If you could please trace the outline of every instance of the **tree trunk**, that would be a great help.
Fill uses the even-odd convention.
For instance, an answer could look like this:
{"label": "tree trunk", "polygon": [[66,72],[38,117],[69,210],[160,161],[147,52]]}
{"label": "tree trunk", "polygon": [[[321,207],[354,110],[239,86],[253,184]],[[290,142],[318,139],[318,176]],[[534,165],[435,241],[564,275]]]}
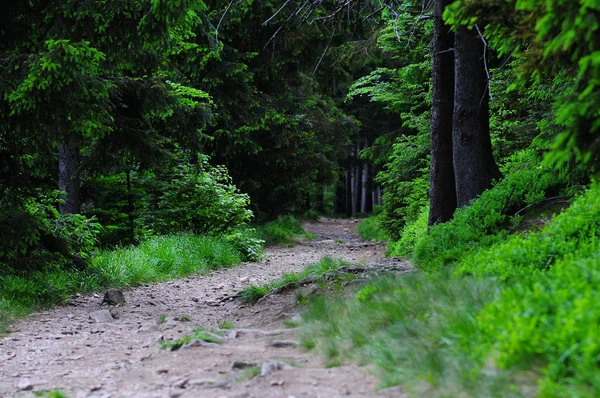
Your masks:
{"label": "tree trunk", "polygon": [[484,45],[477,32],[463,27],[458,29],[455,36],[455,92],[453,126],[453,162],[455,177],[457,206],[464,206],[468,204],[490,186],[493,179],[500,178],[501,174],[493,157],[489,126],[489,94],[484,59]]}
{"label": "tree trunk", "polygon": [[346,173],[346,180],[345,184],[346,188],[346,216],[348,217],[352,217],[353,213],[352,205],[353,201],[353,192],[352,188],[353,184],[352,173],[352,166],[349,166],[348,170]]}
{"label": "tree trunk", "polygon": [[126,173],[127,195],[127,201],[128,205],[127,207],[129,226],[130,241],[133,242],[135,235],[135,230],[134,203],[132,190],[131,177],[131,170],[127,169]]}
{"label": "tree trunk", "polygon": [[454,45],[454,34],[444,22],[442,16],[445,8],[453,0],[436,0],[434,12],[433,66],[432,79],[433,84],[432,95],[432,104],[431,149],[430,182],[429,198],[430,202],[429,225],[446,222],[451,219],[457,205],[455,179],[453,167],[452,130],[454,106],[454,54],[452,49]]}
{"label": "tree trunk", "polygon": [[364,214],[368,213],[367,212],[367,195],[368,173],[367,164],[362,165],[361,180],[361,195],[360,212]]}
{"label": "tree trunk", "polygon": [[79,179],[75,172],[79,166],[79,148],[77,144],[70,142],[62,135],[59,143],[58,154],[59,167],[58,184],[59,190],[63,191],[67,194],[62,196],[66,203],[58,205],[60,214],[76,214],[80,212]]}

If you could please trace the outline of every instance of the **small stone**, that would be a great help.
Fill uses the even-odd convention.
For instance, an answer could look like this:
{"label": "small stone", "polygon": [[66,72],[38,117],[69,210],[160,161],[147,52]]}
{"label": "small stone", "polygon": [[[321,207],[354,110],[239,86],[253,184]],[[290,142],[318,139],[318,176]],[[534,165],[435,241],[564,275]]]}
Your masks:
{"label": "small stone", "polygon": [[291,366],[285,363],[276,361],[274,362],[269,361],[265,361],[261,366],[261,369],[260,376],[263,377],[267,376],[277,370],[281,370],[293,368]]}
{"label": "small stone", "polygon": [[30,379],[28,378],[24,378],[18,381],[17,388],[22,391],[28,391],[33,389],[33,385]]}
{"label": "small stone", "polygon": [[293,340],[273,340],[273,341],[267,344],[267,346],[270,346],[278,348],[292,347],[296,347],[300,344],[299,343]]}
{"label": "small stone", "polygon": [[89,318],[98,323],[105,322],[111,322],[113,319],[113,317],[109,310],[98,310],[100,311],[96,311],[89,314]]}
{"label": "small stone", "polygon": [[233,370],[249,368],[249,367],[256,366],[256,363],[254,363],[249,361],[241,360],[237,360],[232,363],[231,368]]}
{"label": "small stone", "polygon": [[184,389],[189,382],[189,378],[181,378],[177,380],[172,384],[172,387],[179,388],[180,388]]}
{"label": "small stone", "polygon": [[280,379],[278,380],[274,380],[270,382],[270,385],[273,386],[283,386],[285,382],[284,380]]}
{"label": "small stone", "polygon": [[157,374],[166,374],[170,371],[167,369],[158,369],[157,372]]}

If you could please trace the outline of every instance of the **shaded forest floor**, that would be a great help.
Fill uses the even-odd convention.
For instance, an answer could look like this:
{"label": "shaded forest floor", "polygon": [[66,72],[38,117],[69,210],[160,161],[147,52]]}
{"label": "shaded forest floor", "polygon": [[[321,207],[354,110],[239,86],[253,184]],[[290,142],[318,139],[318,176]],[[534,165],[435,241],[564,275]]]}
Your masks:
{"label": "shaded forest floor", "polygon": [[[356,264],[380,260],[384,245],[360,241],[354,231],[356,220],[324,219],[318,222],[304,224],[305,230],[317,236],[312,242],[299,242],[295,247],[275,247],[267,249],[263,262],[246,263],[234,268],[216,271],[208,275],[143,286],[125,292],[126,305],[112,308],[114,319],[100,323],[102,294],[72,297],[64,307],[36,313],[13,325],[14,332],[0,340],[0,396],[32,396],[39,391],[62,390],[69,397],[325,397],[349,396],[360,397],[398,397],[404,394],[396,388],[376,392],[377,381],[370,368],[351,365],[326,368],[323,359],[293,347],[293,330],[285,329],[301,309],[296,304],[296,291],[271,296],[255,305],[245,305],[231,298],[248,284],[264,284],[281,277],[284,273],[297,272],[324,257],[339,258]],[[190,335],[197,328],[216,331],[217,336],[208,334],[222,344],[197,341],[174,351],[160,349],[160,342],[178,340]]]}

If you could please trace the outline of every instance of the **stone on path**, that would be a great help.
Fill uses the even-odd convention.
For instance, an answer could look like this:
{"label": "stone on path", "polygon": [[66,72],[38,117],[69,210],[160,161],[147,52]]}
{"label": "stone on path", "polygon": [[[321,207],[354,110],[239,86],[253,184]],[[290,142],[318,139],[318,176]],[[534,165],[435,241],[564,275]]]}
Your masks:
{"label": "stone on path", "polygon": [[263,377],[267,376],[277,370],[281,370],[290,369],[293,367],[286,363],[277,361],[266,361],[262,363],[261,369],[260,376]]}
{"label": "stone on path", "polygon": [[89,318],[98,323],[107,322],[111,322],[113,321],[113,317],[110,311],[108,310],[100,310],[98,311],[94,311],[89,314]]}
{"label": "stone on path", "polygon": [[122,291],[117,289],[109,289],[105,294],[102,302],[101,305],[105,304],[114,306],[119,305],[123,305],[126,303],[124,295]]}
{"label": "stone on path", "polygon": [[28,378],[24,378],[18,381],[17,388],[22,391],[26,391],[31,390],[33,389],[33,385],[30,379]]}

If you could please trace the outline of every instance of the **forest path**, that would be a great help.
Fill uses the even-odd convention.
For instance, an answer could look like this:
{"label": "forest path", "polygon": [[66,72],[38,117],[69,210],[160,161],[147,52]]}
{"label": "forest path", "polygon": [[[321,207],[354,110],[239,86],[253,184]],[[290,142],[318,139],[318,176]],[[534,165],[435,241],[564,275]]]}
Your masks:
{"label": "forest path", "polygon": [[[396,388],[374,392],[378,382],[369,372],[368,368],[349,365],[325,369],[322,358],[293,347],[272,347],[273,340],[289,340],[294,338],[289,330],[275,336],[241,329],[255,329],[275,332],[282,330],[284,321],[294,316],[300,309],[295,306],[295,292],[272,296],[256,305],[248,306],[227,297],[239,292],[247,283],[262,284],[278,278],[285,272],[298,271],[326,256],[357,263],[381,259],[384,245],[361,241],[354,232],[356,220],[323,219],[319,222],[305,223],[305,231],[316,234],[317,240],[298,244],[294,247],[275,247],[265,250],[265,261],[242,265],[180,280],[143,286],[125,292],[126,305],[119,308],[118,318],[108,322],[94,322],[89,315],[100,309],[101,295],[78,296],[71,298],[66,306],[33,314],[12,326],[15,332],[0,340],[0,396],[33,396],[33,392],[61,389],[70,397],[283,397],[400,397],[405,395]],[[158,341],[176,339],[190,334],[193,328],[217,328],[222,321],[230,321],[239,333],[220,345],[212,344],[184,347],[176,351],[161,350]],[[231,369],[235,361],[240,367],[247,363],[274,367],[283,366],[264,377],[258,376],[244,380],[244,370]]]}

